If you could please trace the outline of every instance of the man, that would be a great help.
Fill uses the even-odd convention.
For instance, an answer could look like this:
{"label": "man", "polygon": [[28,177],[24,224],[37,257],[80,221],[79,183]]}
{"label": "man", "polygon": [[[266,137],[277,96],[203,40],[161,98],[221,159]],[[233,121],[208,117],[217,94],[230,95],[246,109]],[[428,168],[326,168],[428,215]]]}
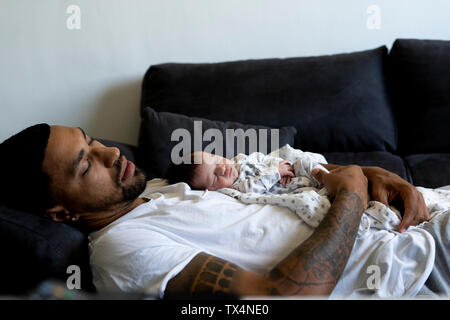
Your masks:
{"label": "man", "polygon": [[[295,248],[268,272],[252,272],[235,264],[201,250],[180,270],[168,277],[167,285],[163,287],[165,297],[193,296],[214,293],[240,296],[291,295],[329,295],[335,287],[346,265],[353,247],[362,213],[367,206],[369,181],[373,199],[387,204],[395,199],[403,199],[405,211],[399,228],[401,232],[409,226],[428,220],[428,212],[421,195],[415,188],[399,177],[380,168],[372,167],[325,165],[332,172],[328,174],[322,171],[315,172],[315,177],[324,184],[334,200],[328,213],[321,223],[309,237]],[[26,129],[2,143],[0,148],[4,178],[1,189],[2,201],[17,208],[39,211],[57,221],[65,221],[95,231],[106,227],[146,203],[148,199],[140,197],[146,186],[145,175],[122,155],[116,147],[106,147],[86,134],[82,129],[40,124]],[[126,279],[132,275],[124,274],[119,276]],[[27,186],[30,192],[24,195],[23,191]]]}

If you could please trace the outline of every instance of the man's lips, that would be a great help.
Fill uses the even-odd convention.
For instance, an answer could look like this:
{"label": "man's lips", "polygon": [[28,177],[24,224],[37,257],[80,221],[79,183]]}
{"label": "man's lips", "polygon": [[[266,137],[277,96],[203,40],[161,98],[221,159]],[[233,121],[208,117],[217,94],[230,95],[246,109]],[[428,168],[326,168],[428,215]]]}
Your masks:
{"label": "man's lips", "polygon": [[123,182],[125,181],[134,175],[135,170],[135,166],[133,162],[129,161],[124,157],[122,161],[121,162],[121,170],[120,181]]}

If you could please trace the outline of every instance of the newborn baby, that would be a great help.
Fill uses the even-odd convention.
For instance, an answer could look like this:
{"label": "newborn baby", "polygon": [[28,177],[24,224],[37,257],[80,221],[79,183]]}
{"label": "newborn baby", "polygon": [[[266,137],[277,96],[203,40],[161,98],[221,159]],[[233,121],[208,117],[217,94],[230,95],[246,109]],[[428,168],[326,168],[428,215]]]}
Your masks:
{"label": "newborn baby", "polygon": [[263,194],[278,194],[290,192],[296,189],[304,187],[318,187],[319,184],[312,175],[312,169],[317,168],[327,171],[324,167],[317,163],[310,162],[306,159],[297,160],[292,164],[286,160],[256,152],[249,155],[239,154],[231,160],[220,156],[204,152],[194,152],[191,156],[192,164],[185,164],[173,166],[169,169],[168,179],[170,183],[175,183],[181,181],[188,183],[194,189],[200,189],[213,191],[224,188],[231,188],[245,193],[249,192]]}
{"label": "newborn baby", "polygon": [[[294,157],[287,157],[293,162],[281,158],[256,152],[249,155],[240,154],[230,160],[223,157],[204,152],[195,152],[191,154],[191,164],[174,165],[170,167],[166,176],[170,184],[181,182],[187,183],[192,189],[218,191],[248,204],[271,204],[289,208],[311,227],[317,227],[328,211],[331,205],[326,188],[317,181],[311,173],[316,167],[328,173],[328,170],[317,161],[312,159],[298,150],[286,147],[282,147],[281,151],[296,152]],[[398,211],[393,208],[384,208],[381,203],[371,202],[366,212],[376,218],[369,224],[383,229],[390,228],[399,223],[401,217]]]}

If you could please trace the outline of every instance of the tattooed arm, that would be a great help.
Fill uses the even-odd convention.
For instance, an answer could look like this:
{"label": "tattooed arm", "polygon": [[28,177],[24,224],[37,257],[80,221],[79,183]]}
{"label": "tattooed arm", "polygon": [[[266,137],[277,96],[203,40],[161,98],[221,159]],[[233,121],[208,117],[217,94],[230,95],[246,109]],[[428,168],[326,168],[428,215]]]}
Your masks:
{"label": "tattooed arm", "polygon": [[272,270],[265,274],[258,274],[247,271],[225,260],[203,253],[198,255],[175,277],[168,284],[166,290],[166,297],[195,296],[204,297],[221,296],[226,295],[237,296],[298,295],[327,295],[331,293],[346,265],[355,240],[362,212],[367,205],[367,180],[360,167],[354,166],[340,168],[334,172],[329,174],[319,170],[314,171],[315,177],[326,186],[329,192],[335,198],[328,213],[312,235],[283,260]]}

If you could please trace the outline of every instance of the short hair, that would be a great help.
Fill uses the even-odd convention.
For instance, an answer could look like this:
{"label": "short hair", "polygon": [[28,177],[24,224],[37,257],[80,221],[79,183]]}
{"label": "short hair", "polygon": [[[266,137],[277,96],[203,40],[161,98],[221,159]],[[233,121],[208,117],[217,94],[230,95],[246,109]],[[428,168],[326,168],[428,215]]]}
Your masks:
{"label": "short hair", "polygon": [[172,184],[180,182],[185,182],[192,188],[195,176],[195,171],[198,165],[194,163],[194,153],[191,153],[190,158],[190,163],[174,164],[172,161],[163,177],[168,180],[169,184]]}
{"label": "short hair", "polygon": [[42,165],[50,134],[50,125],[42,123],[27,128],[9,138],[0,144],[0,168],[1,172],[0,191],[0,203],[4,204],[15,209],[37,213],[41,213],[52,206],[52,198],[49,186],[50,182],[50,178],[43,170]]}
{"label": "short hair", "polygon": [[191,188],[194,182],[196,166],[197,168],[198,164],[186,164],[182,163],[180,164],[174,164],[172,163],[167,170],[164,178],[168,180],[169,184],[175,184],[173,183],[183,182],[187,183]]}

